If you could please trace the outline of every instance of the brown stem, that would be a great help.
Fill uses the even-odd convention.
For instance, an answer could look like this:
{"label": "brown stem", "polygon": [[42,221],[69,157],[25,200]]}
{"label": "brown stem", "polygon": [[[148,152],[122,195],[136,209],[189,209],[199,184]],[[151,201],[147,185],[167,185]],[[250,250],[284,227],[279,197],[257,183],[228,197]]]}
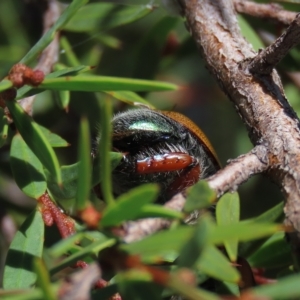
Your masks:
{"label": "brown stem", "polygon": [[261,74],[266,75],[271,73],[273,69],[288,53],[291,48],[299,44],[300,40],[300,15],[299,13],[284,33],[273,43],[265,49],[260,51],[258,55],[253,59],[249,65],[249,71],[255,74]]}
{"label": "brown stem", "polygon": [[101,276],[101,270],[98,264],[94,263],[84,268],[80,271],[73,274],[66,279],[61,286],[58,293],[58,298],[61,300],[69,300],[90,299],[90,293],[93,286]]}
{"label": "brown stem", "polygon": [[[208,182],[211,188],[215,190],[219,196],[230,190],[234,190],[251,176],[262,172],[266,170],[268,166],[268,159],[265,147],[261,146],[257,146],[252,151],[233,160],[223,169],[216,174],[207,179]],[[170,220],[155,218],[149,218],[136,221],[127,222],[124,226],[125,233],[122,238],[124,241],[128,243],[139,240],[158,231],[170,226],[171,222]],[[181,193],[176,195],[163,206],[174,210],[181,211],[183,208],[186,200],[184,195]],[[185,220],[187,223],[191,223],[200,215],[196,213],[191,215]]]}
{"label": "brown stem", "polygon": [[267,151],[265,147],[261,146],[256,146],[252,151],[235,159],[230,161],[228,165],[217,173],[209,178],[208,179],[209,186],[217,192],[218,196],[220,196],[224,193],[230,190],[235,190],[239,185],[248,180],[252,176],[264,172],[268,167],[268,162]]}
{"label": "brown stem", "polygon": [[[281,187],[287,200],[285,208],[286,223],[293,226],[299,233],[300,227],[300,133],[300,122],[284,95],[280,78],[274,69],[269,75],[260,76],[259,80],[248,72],[249,63],[257,56],[252,47],[236,29],[231,33],[232,22],[228,25],[226,19],[236,18],[235,11],[231,10],[230,1],[192,0],[179,0],[183,9],[188,27],[196,43],[200,50],[208,68],[236,108],[240,116],[246,125],[249,132],[250,139],[254,145],[264,145],[268,162],[267,175]],[[298,17],[288,32],[298,32]],[[295,40],[289,43],[293,45],[298,42],[299,36],[294,36]],[[227,10],[221,13],[221,8],[228,3]],[[225,19],[223,13],[227,14]],[[298,243],[297,248],[300,244],[300,239]]]}
{"label": "brown stem", "polygon": [[[148,218],[143,220],[133,221],[127,222],[123,225],[125,233],[122,239],[128,243],[139,240],[160,230],[169,227],[171,222],[170,220],[159,218]],[[178,211],[181,211],[185,202],[185,197],[181,193],[176,195],[169,201],[164,206]]]}
{"label": "brown stem", "polygon": [[241,0],[235,0],[233,1],[235,9],[235,10],[240,13],[247,14],[255,17],[268,19],[279,22],[285,25],[289,25],[295,18],[297,14],[297,13],[284,10],[280,5],[272,3],[270,4],[261,4],[249,1]]}

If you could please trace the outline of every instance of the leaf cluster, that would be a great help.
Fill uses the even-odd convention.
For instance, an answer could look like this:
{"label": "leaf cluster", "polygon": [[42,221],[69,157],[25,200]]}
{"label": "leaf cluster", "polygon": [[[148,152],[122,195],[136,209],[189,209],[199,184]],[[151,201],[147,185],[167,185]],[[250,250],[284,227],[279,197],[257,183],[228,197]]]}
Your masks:
{"label": "leaf cluster", "polygon": [[[73,0],[64,10],[60,17],[46,34],[32,47],[28,47],[28,41],[10,29],[10,21],[1,18],[1,8],[5,5],[16,17],[17,11],[9,0],[0,3],[0,21],[7,39],[0,47],[0,62],[2,51],[7,55],[5,62],[11,64],[19,61],[26,64],[34,63],[40,54],[53,39],[57,31],[64,32],[59,45],[64,52],[54,69],[38,87],[25,86],[17,90],[17,99],[6,103],[16,130],[11,127],[6,113],[0,108],[0,142],[4,153],[1,157],[9,156],[10,176],[26,196],[36,200],[35,204],[30,213],[4,204],[6,210],[17,222],[21,223],[9,247],[3,274],[3,287],[0,291],[0,299],[58,299],[67,277],[71,274],[68,267],[73,267],[78,261],[97,262],[103,270],[103,277],[110,284],[102,289],[91,289],[90,294],[91,299],[106,299],[119,292],[123,299],[167,299],[174,295],[180,295],[188,299],[221,299],[225,295],[238,296],[247,294],[250,299],[289,299],[300,296],[299,275],[295,271],[290,248],[284,237],[285,228],[281,225],[283,205],[271,201],[270,207],[252,218],[241,218],[240,200],[237,193],[230,193],[223,196],[213,208],[217,196],[208,187],[205,181],[201,181],[188,190],[186,203],[183,212],[174,211],[154,203],[160,190],[156,185],[148,184],[129,191],[115,200],[112,192],[111,171],[120,162],[121,154],[111,152],[110,139],[112,111],[120,110],[126,106],[147,105],[153,108],[172,108],[174,94],[157,93],[163,91],[181,92],[177,84],[152,79],[158,74],[170,81],[176,82],[175,74],[177,69],[187,78],[194,75],[178,64],[179,59],[189,66],[194,64],[189,55],[195,55],[191,40],[178,17],[171,17],[162,9],[149,2],[124,1],[123,5],[94,1],[88,4],[86,0]],[[92,207],[102,215],[94,229],[90,229],[84,222],[76,221],[76,234],[65,239],[61,238],[44,226],[44,221],[38,201],[45,192],[75,220],[87,207]],[[171,227],[139,241],[127,244],[111,230],[126,222],[148,217],[162,217],[171,220]],[[48,129],[60,125],[58,115],[65,119],[64,110],[77,113],[75,120],[81,125],[76,127],[77,135],[71,147],[67,138]],[[278,279],[277,284],[253,287],[244,292],[249,283],[245,278],[253,273],[250,268],[243,272],[243,260],[247,260],[251,268],[265,268],[264,276]],[[27,115],[20,105],[20,100],[32,95],[36,95],[43,116],[55,114],[46,127],[38,124],[39,114],[35,113],[33,118]],[[121,39],[130,44],[131,40],[124,37],[129,31],[134,37],[137,25],[147,31],[136,46],[127,48],[121,65],[112,52],[120,51]],[[97,121],[100,125],[101,143],[99,151],[101,164],[91,158],[92,146],[90,131]],[[240,19],[245,35],[258,44],[258,37],[246,20]],[[199,210],[200,215],[195,225],[189,225],[184,222],[188,215]],[[75,159],[72,163],[57,150],[70,147],[75,154],[69,155]],[[92,188],[101,183],[104,201],[98,200]],[[5,79],[0,82],[0,92],[12,88],[12,83]],[[85,49],[72,47],[81,39],[86,39]],[[298,95],[296,87],[290,85],[290,94]],[[136,264],[127,264],[129,259],[137,259]],[[46,107],[51,94],[51,110]],[[106,270],[102,261],[112,266]],[[195,92],[195,87],[190,87],[186,91]],[[188,107],[187,103],[181,100],[182,107]],[[21,46],[15,47],[15,38]],[[200,74],[205,82],[206,73]],[[218,90],[212,93],[218,97]],[[295,54],[291,59],[300,58]],[[176,41],[172,40],[175,31]]]}

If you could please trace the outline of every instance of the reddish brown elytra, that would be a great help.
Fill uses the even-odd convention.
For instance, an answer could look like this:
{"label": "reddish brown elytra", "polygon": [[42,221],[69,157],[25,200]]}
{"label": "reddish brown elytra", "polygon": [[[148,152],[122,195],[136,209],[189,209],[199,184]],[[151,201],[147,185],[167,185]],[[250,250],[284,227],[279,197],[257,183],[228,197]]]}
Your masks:
{"label": "reddish brown elytra", "polygon": [[215,173],[219,168],[219,163],[214,150],[210,143],[202,131],[190,120],[186,117],[178,113],[152,110],[147,108],[142,108],[138,109],[133,109],[119,114],[114,117],[112,121],[113,130],[112,139],[113,150],[124,154],[121,162],[112,174],[114,195],[117,196],[135,187],[145,183],[155,183],[159,184],[161,191],[158,201],[163,202],[170,199],[170,197],[192,185],[200,179],[207,177]]}

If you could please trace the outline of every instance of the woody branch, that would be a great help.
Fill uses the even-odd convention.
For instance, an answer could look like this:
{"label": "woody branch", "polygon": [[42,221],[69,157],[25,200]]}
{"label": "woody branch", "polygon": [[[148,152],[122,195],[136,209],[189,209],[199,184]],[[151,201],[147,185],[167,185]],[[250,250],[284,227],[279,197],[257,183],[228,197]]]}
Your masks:
{"label": "woody branch", "polygon": [[[299,151],[300,143],[300,137],[299,120],[287,101],[282,86],[281,81],[274,67],[287,53],[291,47],[295,46],[299,41],[299,17],[295,15],[295,19],[288,28],[285,33],[266,49],[257,54],[252,47],[241,35],[232,1],[224,0],[178,0],[186,20],[186,24],[199,48],[208,68],[230,100],[232,101],[248,130],[251,141],[255,147],[251,152],[231,161],[225,168],[207,180],[210,186],[220,195],[229,190],[233,190],[252,175],[264,172],[282,188],[286,199],[285,212],[286,218],[285,223],[294,227],[297,232],[290,234],[296,251],[300,249],[300,155]],[[166,221],[161,219],[151,220],[147,220],[126,224],[127,233],[124,239],[128,241],[139,239],[167,226]],[[184,195],[178,194],[165,205],[180,210],[184,204]],[[268,10],[274,19],[279,18],[277,12],[280,8],[272,9],[271,5],[262,7],[263,11],[261,16],[266,15]],[[291,14],[285,13],[285,19],[291,18]],[[236,7],[241,5],[240,1],[234,1]],[[248,13],[250,2],[246,1]],[[257,11],[258,5],[253,6]],[[267,72],[263,71],[267,65]]]}
{"label": "woody branch", "polygon": [[[210,0],[193,1],[179,0],[189,29],[200,50],[209,70],[218,82],[223,90],[236,107],[249,132],[250,139],[255,146],[260,145],[265,148],[267,165],[266,170],[267,175],[275,181],[283,190],[286,200],[285,210],[286,224],[291,225],[296,229],[297,233],[293,235],[295,245],[299,250],[300,215],[300,155],[299,151],[300,141],[299,119],[288,103],[283,91],[281,81],[274,67],[292,46],[299,42],[298,33],[294,37],[293,32],[299,30],[298,17],[292,23],[285,33],[272,45],[258,55],[243,37],[240,32],[232,2],[227,0],[210,1]],[[260,65],[266,60],[270,73],[262,74]],[[241,173],[248,172],[241,164]]]}

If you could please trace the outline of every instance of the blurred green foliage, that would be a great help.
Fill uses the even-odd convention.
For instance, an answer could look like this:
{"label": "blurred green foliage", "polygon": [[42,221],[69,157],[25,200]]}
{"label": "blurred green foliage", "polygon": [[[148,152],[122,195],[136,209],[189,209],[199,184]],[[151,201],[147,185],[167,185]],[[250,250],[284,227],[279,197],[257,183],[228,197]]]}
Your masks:
{"label": "blurred green foliage", "polygon": [[[164,267],[169,277],[160,288],[145,269],[130,269],[103,275],[113,279],[109,287],[92,293],[93,299],[105,299],[117,291],[126,299],[157,299],[178,293],[193,299],[219,299],[217,293],[238,295],[241,275],[233,266],[227,256],[234,262],[240,254],[248,259],[252,267],[266,267],[266,274],[275,278],[293,272],[293,262],[281,227],[273,223],[282,221],[282,197],[277,187],[261,176],[253,178],[239,189],[240,198],[237,194],[224,195],[216,207],[216,222],[208,212],[200,217],[196,227],[182,225],[183,214],[169,210],[153,203],[158,192],[155,185],[140,187],[116,199],[112,199],[109,173],[121,157],[109,151],[109,122],[106,118],[112,109],[114,113],[130,107],[134,102],[147,103],[155,108],[181,111],[201,127],[213,144],[223,165],[229,160],[252,149],[244,126],[231,105],[209,74],[181,18],[170,14],[158,1],[145,0],[101,1],[60,1],[60,6],[64,13],[48,35],[40,39],[43,27],[43,15],[47,1],[0,0],[0,78],[4,78],[12,66],[21,60],[35,66],[41,52],[52,39],[55,30],[60,30],[60,43],[59,60],[40,88],[24,87],[18,90],[17,98],[37,94],[33,109],[33,119],[29,118],[14,101],[8,105],[15,124],[9,125],[2,109],[0,127],[0,217],[2,221],[9,215],[18,229],[7,256],[6,266],[3,274],[4,259],[1,263],[0,273],[5,289],[28,288],[37,281],[37,287],[16,296],[17,291],[0,290],[0,296],[6,299],[54,299],[62,281],[52,276],[79,260],[94,261],[99,252],[113,246],[117,256],[125,252],[129,255],[139,255],[143,263],[154,264],[163,261],[170,263]],[[88,231],[78,223],[78,234],[61,241],[54,228],[45,228],[35,201],[47,187],[49,194],[71,215],[91,204],[102,210],[104,205],[89,192],[91,186],[103,179],[104,195],[108,204],[99,225],[99,230]],[[128,245],[121,244],[117,237],[107,233],[108,227],[145,216],[165,217],[174,220],[172,229]],[[295,48],[279,66],[288,98],[295,110],[300,112],[299,89],[292,81],[289,71],[298,70],[299,49]],[[280,299],[300,296],[299,275],[292,276],[273,286],[254,288],[251,292],[255,295]],[[278,34],[278,26],[240,16],[241,31],[257,50],[267,43],[257,34],[265,30],[271,37]],[[90,170],[90,145],[81,145],[90,140],[89,129],[96,135],[101,123],[102,136],[108,136],[101,152],[107,163],[97,167],[98,173],[83,175]],[[215,195],[201,182],[189,191],[185,212],[210,207]],[[180,272],[186,268],[192,270],[199,288],[186,286],[180,279]],[[3,226],[0,238],[0,257],[5,257],[8,246],[5,241],[13,239]],[[5,90],[11,85],[8,81],[2,81],[0,89]],[[287,8],[298,10],[298,5]],[[198,192],[203,196],[197,199]]]}

